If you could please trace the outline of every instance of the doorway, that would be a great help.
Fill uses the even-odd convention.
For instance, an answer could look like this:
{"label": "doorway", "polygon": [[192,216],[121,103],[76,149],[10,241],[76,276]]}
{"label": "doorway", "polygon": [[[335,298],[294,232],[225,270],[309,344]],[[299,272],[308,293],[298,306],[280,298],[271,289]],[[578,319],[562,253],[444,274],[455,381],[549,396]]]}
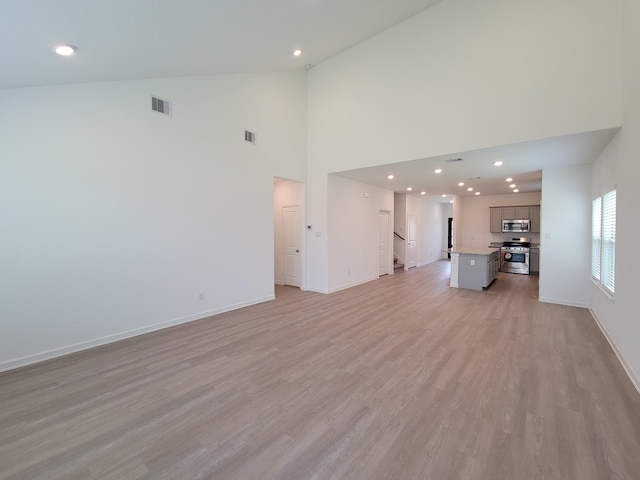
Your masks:
{"label": "doorway", "polygon": [[379,241],[379,276],[387,275],[392,272],[391,265],[391,254],[390,247],[391,243],[390,240],[391,234],[390,211],[386,210],[379,210],[378,220],[379,229],[378,233]]}
{"label": "doorway", "polygon": [[280,178],[274,178],[274,285],[289,286],[305,289],[305,253],[304,244],[305,240],[304,221],[304,183]]}
{"label": "doorway", "polygon": [[[453,225],[453,219],[452,217],[448,217],[447,236],[447,248],[450,250],[453,246],[452,239],[453,239],[452,235]],[[451,258],[451,254],[449,251],[447,254],[449,259]]]}
{"label": "doorway", "polygon": [[406,261],[405,270],[411,268],[416,267],[417,263],[417,249],[416,245],[417,239],[417,214],[413,213],[409,213],[407,216],[407,240]]}

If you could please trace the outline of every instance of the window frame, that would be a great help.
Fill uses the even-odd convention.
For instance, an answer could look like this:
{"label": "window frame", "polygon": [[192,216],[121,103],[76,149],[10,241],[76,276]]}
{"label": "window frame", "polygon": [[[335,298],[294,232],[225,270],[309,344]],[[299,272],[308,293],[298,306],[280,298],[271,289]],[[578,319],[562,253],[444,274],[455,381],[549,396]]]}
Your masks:
{"label": "window frame", "polygon": [[615,265],[616,233],[617,189],[614,187],[592,200],[592,231],[591,236],[592,250],[591,279],[607,296],[613,299],[615,295]]}

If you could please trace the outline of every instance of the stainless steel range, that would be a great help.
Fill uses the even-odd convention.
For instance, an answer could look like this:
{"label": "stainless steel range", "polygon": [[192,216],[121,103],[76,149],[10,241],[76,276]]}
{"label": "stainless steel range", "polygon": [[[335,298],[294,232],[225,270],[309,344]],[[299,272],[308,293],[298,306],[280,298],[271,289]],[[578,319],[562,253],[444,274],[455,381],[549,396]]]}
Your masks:
{"label": "stainless steel range", "polygon": [[522,237],[518,237],[505,240],[501,248],[500,263],[500,271],[505,272],[529,275],[530,238]]}

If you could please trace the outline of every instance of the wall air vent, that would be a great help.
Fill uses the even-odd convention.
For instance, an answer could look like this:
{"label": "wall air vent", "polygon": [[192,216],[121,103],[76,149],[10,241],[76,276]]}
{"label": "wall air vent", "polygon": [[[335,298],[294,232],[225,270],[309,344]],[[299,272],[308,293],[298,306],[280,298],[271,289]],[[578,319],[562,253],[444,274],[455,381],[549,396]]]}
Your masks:
{"label": "wall air vent", "polygon": [[152,95],[151,100],[151,107],[152,111],[169,116],[171,116],[172,112],[172,102]]}
{"label": "wall air vent", "polygon": [[253,143],[251,144],[256,144],[256,134],[257,133],[246,130],[245,131],[244,138],[246,142]]}

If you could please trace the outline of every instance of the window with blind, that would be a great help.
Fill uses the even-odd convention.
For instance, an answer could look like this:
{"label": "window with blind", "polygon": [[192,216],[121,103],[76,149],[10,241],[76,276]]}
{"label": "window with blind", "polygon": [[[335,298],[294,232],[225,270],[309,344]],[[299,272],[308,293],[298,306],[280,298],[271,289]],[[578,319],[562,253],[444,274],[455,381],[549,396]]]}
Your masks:
{"label": "window with blind", "polygon": [[615,291],[615,253],[616,231],[616,190],[612,190],[592,201],[592,276],[595,282],[605,289],[609,294],[613,295]]}

